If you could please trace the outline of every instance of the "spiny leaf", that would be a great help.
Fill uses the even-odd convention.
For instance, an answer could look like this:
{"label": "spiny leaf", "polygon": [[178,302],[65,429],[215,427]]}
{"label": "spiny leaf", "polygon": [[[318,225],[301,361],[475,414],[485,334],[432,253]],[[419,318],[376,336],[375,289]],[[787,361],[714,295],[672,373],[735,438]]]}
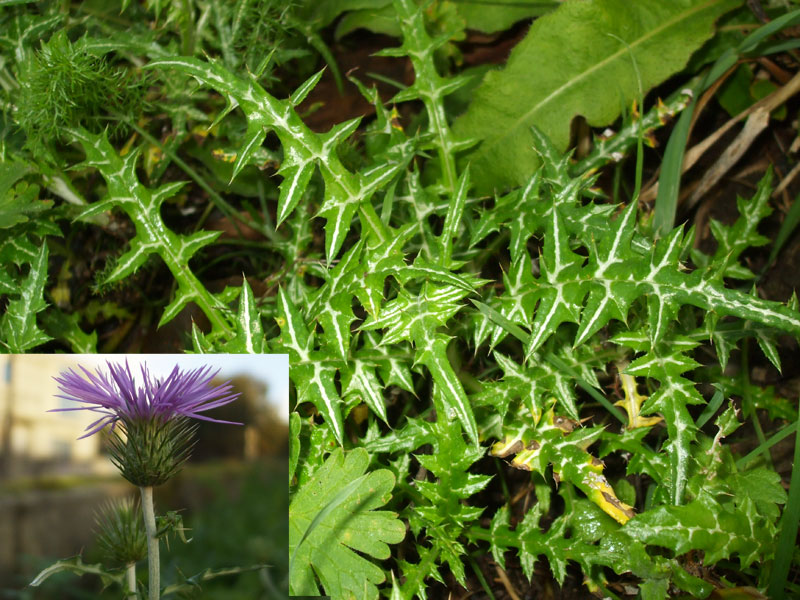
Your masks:
{"label": "spiny leaf", "polygon": [[554,474],[561,480],[568,481],[583,491],[588,498],[614,519],[623,524],[634,515],[632,508],[619,500],[603,474],[603,463],[585,451],[602,433],[602,428],[590,429],[579,428],[578,423],[554,414],[553,408],[549,408],[539,419],[527,417],[521,410],[519,416],[504,427],[504,439],[492,446],[493,456],[505,457],[516,453],[511,465],[520,469],[545,473],[548,466],[552,463]]}
{"label": "spiny leaf", "polygon": [[8,304],[7,308],[0,321],[0,334],[3,340],[3,344],[13,353],[23,353],[50,340],[50,336],[38,328],[36,315],[48,307],[43,297],[44,288],[47,280],[48,248],[46,242],[42,244],[35,261],[30,264],[30,270],[26,278],[21,281],[20,286]]}
{"label": "spiny leaf", "polygon": [[48,335],[53,338],[66,341],[74,352],[78,354],[95,354],[97,350],[97,332],[93,331],[88,334],[82,330],[79,324],[82,316],[78,313],[66,314],[56,309],[41,313],[41,321]]}
{"label": "spiny leaf", "polygon": [[375,367],[362,360],[356,359],[349,362],[342,371],[343,383],[343,393],[345,397],[357,396],[382,420],[388,423],[385,403],[382,392],[382,388],[375,373]]}
{"label": "spiny leaf", "polygon": [[278,100],[266,92],[253,77],[245,80],[232,73],[218,62],[206,62],[190,58],[176,58],[151,62],[148,67],[172,67],[188,74],[230,98],[244,111],[248,121],[248,128],[243,149],[238,152],[237,165],[246,165],[246,157],[259,147],[269,129],[275,131],[284,149],[284,160],[280,170],[285,179],[281,182],[278,214],[280,223],[295,209],[309,181],[315,165],[319,168],[325,183],[325,200],[318,214],[326,219],[326,255],[330,261],[339,253],[356,211],[360,212],[363,231],[369,231],[380,242],[386,240],[388,233],[369,202],[373,193],[388,182],[403,169],[412,156],[413,146],[409,144],[401,148],[393,161],[381,165],[379,169],[367,169],[362,173],[353,173],[344,167],[336,153],[336,146],[350,135],[358,124],[358,119],[334,127],[328,134],[317,135],[306,126],[295,111],[292,99]]}
{"label": "spiny leaf", "polygon": [[442,247],[441,262],[443,266],[449,266],[451,257],[453,240],[458,234],[458,227],[461,222],[468,190],[470,186],[469,173],[469,168],[466,168],[462,173],[458,181],[458,186],[453,197],[450,202],[441,237],[442,241]]}
{"label": "spiny leaf", "polygon": [[415,357],[415,362],[426,366],[441,392],[442,405],[436,408],[445,413],[448,419],[458,419],[469,437],[474,443],[478,442],[478,429],[472,409],[464,391],[463,387],[447,357],[447,346],[450,338],[442,334],[432,334],[428,332],[423,332],[416,342],[417,350]]}
{"label": "spiny leaf", "polygon": [[657,411],[663,415],[669,435],[667,450],[670,462],[670,491],[671,499],[674,504],[681,504],[686,484],[691,453],[690,446],[695,437],[696,427],[688,411],[689,404],[700,404],[704,401],[692,382],[681,375],[699,365],[684,353],[694,348],[697,344],[685,338],[674,337],[665,340],[653,348],[645,355],[633,361],[625,371],[629,375],[651,377],[660,381],[660,386],[656,392],[652,394],[641,409],[642,413],[647,414]]}
{"label": "spiny leaf", "polygon": [[628,416],[628,429],[635,429],[641,427],[649,427],[656,424],[662,420],[660,417],[644,417],[640,414],[642,404],[647,398],[639,394],[637,390],[637,384],[635,378],[626,373],[620,373],[619,377],[622,384],[624,399],[617,402],[614,404],[624,408]]}
{"label": "spiny leaf", "polygon": [[770,526],[765,520],[752,515],[753,522],[725,510],[715,501],[706,494],[684,506],[663,506],[651,510],[630,521],[623,530],[630,537],[644,543],[668,547],[680,556],[691,550],[703,550],[704,562],[710,566],[737,553],[744,569],[760,556],[769,556],[774,543],[774,526]]}
{"label": "spiny leaf", "polygon": [[99,576],[106,586],[116,583],[122,587],[124,579],[124,572],[115,573],[106,571],[101,564],[84,564],[80,555],[69,559],[60,560],[41,571],[31,582],[29,585],[33,587],[38,587],[47,579],[51,576],[61,572],[69,572],[79,575],[90,574]]}
{"label": "spiny leaf", "polygon": [[341,410],[341,401],[334,382],[335,370],[332,366],[322,362],[317,353],[313,352],[313,332],[310,332],[300,313],[288,297],[285,289],[281,288],[278,295],[277,321],[281,331],[281,336],[273,342],[275,349],[289,354],[291,364],[290,377],[298,390],[298,403],[311,402],[319,410],[329,424],[339,444],[344,442],[344,427]]}
{"label": "spiny leaf", "polygon": [[397,298],[384,306],[378,317],[371,317],[361,326],[362,330],[384,329],[383,344],[389,344],[406,340],[413,341],[416,348],[415,362],[427,366],[436,384],[441,388],[444,405],[440,408],[446,411],[448,418],[457,418],[473,441],[477,442],[478,434],[474,416],[464,391],[447,357],[446,351],[449,338],[445,335],[435,333],[436,329],[447,322],[461,307],[458,301],[467,294],[465,290],[449,286],[435,286],[425,281],[421,293],[415,297],[402,289]]}
{"label": "spiny leaf", "polygon": [[[83,129],[73,129],[68,133],[82,145],[86,154],[85,164],[98,169],[106,181],[109,195],[102,201],[102,208],[106,210],[115,207],[122,209],[134,223],[136,234],[130,241],[130,250],[118,259],[107,280],[115,281],[128,277],[146,261],[149,255],[157,253],[167,266],[178,284],[176,295],[163,314],[159,322],[161,326],[176,316],[188,302],[195,302],[207,316],[216,335],[227,336],[231,330],[226,317],[227,307],[211,294],[187,266],[193,255],[201,248],[213,242],[222,233],[202,231],[189,236],[177,235],[166,226],[160,214],[160,206],[169,194],[177,192],[181,184],[169,184],[151,191],[140,183],[136,174],[138,151],[134,150],[122,158],[113,148],[105,135],[95,135]],[[95,214],[97,210],[90,206],[82,215]]]}
{"label": "spiny leaf", "polygon": [[237,353],[260,354],[266,352],[266,338],[262,325],[260,313],[256,305],[252,290],[246,278],[244,278],[239,297],[239,304],[234,336],[224,347],[227,353]]}
{"label": "spiny leaf", "polygon": [[537,289],[534,295],[540,301],[531,328],[531,340],[526,350],[528,357],[537,350],[563,321],[579,323],[582,300],[585,294],[585,286],[578,274],[583,263],[583,258],[572,252],[567,244],[567,231],[557,208],[553,206],[547,226],[547,239],[540,262],[541,279],[546,285],[535,284]]}

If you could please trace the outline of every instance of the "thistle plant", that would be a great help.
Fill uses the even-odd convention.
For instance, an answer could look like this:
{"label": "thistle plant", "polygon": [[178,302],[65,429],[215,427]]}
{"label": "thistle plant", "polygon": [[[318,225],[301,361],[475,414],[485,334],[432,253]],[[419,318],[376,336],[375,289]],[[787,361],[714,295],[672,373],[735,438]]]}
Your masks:
{"label": "thistle plant", "polygon": [[[192,419],[229,424],[242,424],[215,419],[201,413],[233,402],[240,394],[233,391],[229,382],[212,386],[212,381],[218,372],[206,366],[184,372],[176,365],[167,377],[153,377],[144,363],[141,367],[141,381],[136,380],[126,360],[125,365],[106,362],[107,371],[100,369],[93,373],[81,365],[83,377],[70,368],[55,378],[61,392],[57,397],[82,404],[76,407],[54,409],[50,412],[86,410],[102,415],[87,427],[83,438],[96,434],[109,426],[111,459],[125,478],[140,489],[142,511],[146,533],[148,564],[148,600],[158,600],[160,593],[159,535],[154,509],[153,488],[168,481],[188,458],[193,444],[194,427],[190,424]],[[111,543],[120,536],[135,535],[134,527],[117,516],[112,531],[100,539]]]}
{"label": "thistle plant", "polygon": [[[762,65],[761,55],[795,51],[780,31],[800,22],[781,2],[766,3],[770,21],[762,27],[742,0],[603,0],[492,4],[435,0],[377,0],[373,2],[299,2],[283,9],[271,2],[199,0],[191,2],[122,2],[104,17],[66,18],[57,5],[35,17],[19,6],[9,7],[0,46],[11,67],[0,67],[10,125],[3,146],[13,162],[0,173],[13,226],[0,231],[0,289],[9,306],[0,323],[0,343],[17,352],[48,345],[86,352],[99,344],[136,344],[116,320],[178,329],[177,344],[191,353],[285,352],[291,360],[289,592],[328,595],[334,598],[429,598],[461,586],[493,596],[485,570],[518,570],[518,581],[549,574],[562,585],[570,570],[596,596],[619,598],[620,580],[635,585],[644,600],[660,600],[681,591],[700,598],[729,585],[796,592],[787,578],[793,541],[800,511],[800,473],[795,469],[788,498],[768,450],[797,429],[797,405],[749,379],[755,367],[787,378],[800,329],[797,297],[771,293],[762,274],[779,260],[800,213],[774,199],[777,172],[760,165],[724,221],[681,223],[665,198],[676,197],[682,160],[671,143],[663,156],[649,150],[671,126],[685,140],[696,107],[710,108],[721,77],[738,62]],[[86,116],[63,123],[50,166],[27,153],[26,95],[24,64],[58,73],[55,63],[27,61],[35,30],[55,49],[62,29],[68,34],[75,62],[107,80],[109,65],[153,82],[145,98],[119,115],[134,133],[124,141],[96,128],[112,115],[89,102]],[[119,417],[115,409],[93,404],[100,417],[86,433],[110,427],[114,460],[130,480],[155,485],[181,462],[198,411],[152,422]],[[350,71],[347,77],[369,106],[364,115],[314,122],[321,102],[339,107],[329,85],[340,79],[327,40],[366,27],[394,38],[376,53],[398,72]],[[461,44],[470,29],[492,35],[536,16],[502,68],[474,63],[475,43]],[[63,229],[117,249],[121,230],[128,246],[96,260],[62,243]],[[100,265],[69,289],[96,304],[68,312],[63,264]],[[663,178],[654,208],[642,199],[642,175],[660,170]],[[784,84],[789,71],[772,66],[758,75]],[[103,324],[116,331],[112,343],[97,335]],[[764,232],[781,228],[770,252]]]}

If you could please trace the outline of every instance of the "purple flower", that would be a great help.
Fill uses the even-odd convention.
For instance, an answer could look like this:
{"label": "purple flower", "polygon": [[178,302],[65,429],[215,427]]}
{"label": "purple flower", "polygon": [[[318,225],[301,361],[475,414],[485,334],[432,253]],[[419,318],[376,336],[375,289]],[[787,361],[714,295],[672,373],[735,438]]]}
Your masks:
{"label": "purple flower", "polygon": [[49,412],[87,410],[102,414],[100,418],[89,425],[81,439],[94,434],[110,424],[114,427],[117,421],[121,420],[126,424],[152,421],[165,422],[182,417],[221,423],[241,425],[233,422],[214,419],[199,413],[228,404],[236,399],[240,394],[230,392],[232,388],[229,382],[216,386],[209,385],[218,372],[207,366],[184,372],[176,365],[170,374],[162,380],[150,375],[145,364],[141,366],[143,385],[137,385],[126,359],[124,366],[107,362],[108,374],[99,369],[93,374],[81,365],[85,378],[70,369],[54,378],[62,393],[56,397],[85,404],[74,408],[53,409]]}

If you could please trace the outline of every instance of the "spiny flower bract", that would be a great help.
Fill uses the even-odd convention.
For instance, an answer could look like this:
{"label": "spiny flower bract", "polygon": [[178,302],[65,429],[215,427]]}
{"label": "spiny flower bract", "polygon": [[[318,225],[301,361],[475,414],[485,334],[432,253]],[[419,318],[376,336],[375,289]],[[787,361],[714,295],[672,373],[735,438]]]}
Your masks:
{"label": "spiny flower bract", "polygon": [[147,556],[147,543],[145,530],[138,504],[129,498],[125,498],[106,501],[95,516],[96,523],[98,530],[97,542],[102,551],[103,555],[115,563],[125,565],[138,562]]}
{"label": "spiny flower bract", "polygon": [[56,397],[85,404],[79,407],[55,409],[51,412],[82,410],[87,410],[100,413],[101,417],[88,426],[82,438],[95,434],[109,424],[113,427],[120,419],[128,426],[136,422],[167,421],[182,417],[229,424],[241,424],[211,418],[199,413],[225,405],[235,400],[240,394],[231,392],[232,387],[229,382],[216,386],[211,386],[211,382],[218,372],[207,366],[184,372],[176,365],[166,378],[159,379],[151,375],[145,364],[141,366],[143,384],[138,385],[126,360],[124,365],[107,362],[108,374],[98,369],[95,374],[80,365],[85,378],[71,369],[54,378],[62,393]]}

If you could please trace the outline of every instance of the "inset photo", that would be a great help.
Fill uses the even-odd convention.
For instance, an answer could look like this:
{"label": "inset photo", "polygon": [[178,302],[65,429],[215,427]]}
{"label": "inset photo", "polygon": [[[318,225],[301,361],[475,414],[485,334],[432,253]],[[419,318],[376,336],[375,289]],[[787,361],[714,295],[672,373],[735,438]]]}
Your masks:
{"label": "inset photo", "polygon": [[167,597],[282,599],[288,596],[288,440],[289,364],[287,355],[139,355],[11,355],[0,355],[0,540],[0,596],[27,599],[132,598],[152,600]]}

